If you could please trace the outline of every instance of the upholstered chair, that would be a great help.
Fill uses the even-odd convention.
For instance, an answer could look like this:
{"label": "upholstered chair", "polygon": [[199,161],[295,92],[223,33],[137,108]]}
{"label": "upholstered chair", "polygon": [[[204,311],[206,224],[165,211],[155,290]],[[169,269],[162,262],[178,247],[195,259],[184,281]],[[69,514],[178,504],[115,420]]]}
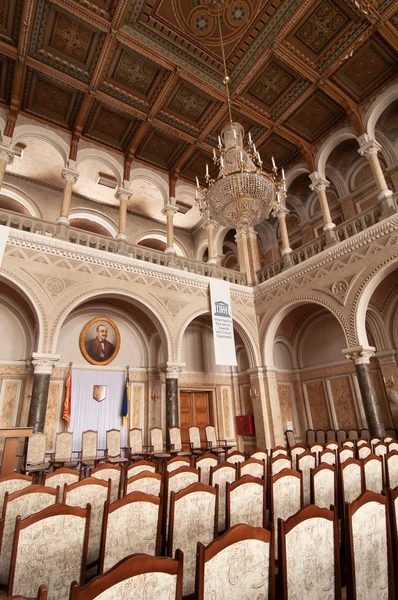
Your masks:
{"label": "upholstered chair", "polygon": [[371,454],[372,454],[372,450],[369,444],[363,444],[357,448],[357,452],[358,458],[362,460],[366,458]]}
{"label": "upholstered chair", "polygon": [[156,472],[156,465],[155,463],[143,460],[140,460],[128,466],[126,470],[126,478],[129,478],[138,474],[144,471],[148,471],[154,473]]}
{"label": "upholstered chair", "polygon": [[251,475],[251,476],[264,479],[265,477],[265,463],[262,461],[254,458],[250,458],[243,462],[238,465],[238,472],[240,477],[247,475]]}
{"label": "upholstered chair", "polygon": [[245,454],[242,452],[235,451],[226,456],[226,462],[233,464],[236,464],[241,463],[245,461]]}
{"label": "upholstered chair", "polygon": [[354,458],[354,453],[355,455],[353,448],[344,446],[338,449],[338,459],[340,464],[344,463],[347,459]]}
{"label": "upholstered chair", "polygon": [[191,462],[190,458],[185,458],[181,456],[175,456],[177,457],[171,459],[165,463],[165,470],[170,473],[171,472],[177,470],[177,469],[186,466],[184,467],[189,467],[191,466]]}
{"label": "upholstered chair", "polygon": [[128,463],[130,459],[122,456],[121,439],[120,429],[112,429],[106,431],[106,443],[105,458],[107,462],[112,464],[123,465]]}
{"label": "upholstered chair", "polygon": [[82,439],[80,457],[80,462],[82,469],[94,468],[100,459],[97,457],[98,451],[98,432],[93,430],[87,430],[82,433]]}
{"label": "upholstered chair", "polygon": [[301,473],[289,469],[285,469],[270,478],[270,502],[271,518],[274,525],[275,545],[275,552],[277,558],[277,533],[278,519],[285,520],[302,508],[303,504],[302,481]]}
{"label": "upholstered chair", "polygon": [[91,471],[90,476],[95,478],[106,482],[111,479],[110,501],[113,502],[120,497],[121,487],[121,482],[122,468],[118,465],[105,463],[98,466]]}
{"label": "upholstered chair", "polygon": [[372,491],[376,493],[381,493],[384,489],[383,457],[371,454],[366,458],[362,461],[363,471],[363,491],[368,490]]}
{"label": "upholstered chair", "polygon": [[387,487],[393,489],[398,486],[398,451],[394,450],[389,452],[386,456],[385,460],[386,464],[386,477]]}
{"label": "upholstered chair", "polygon": [[290,453],[292,460],[292,467],[296,469],[297,463],[297,457],[305,452],[306,452],[306,447],[301,444],[297,444],[290,449]]}
{"label": "upholstered chair", "polygon": [[23,469],[25,474],[38,473],[41,481],[44,473],[50,468],[51,464],[49,459],[51,454],[46,453],[46,433],[36,432],[29,438],[27,449],[26,460],[25,465]]}
{"label": "upholstered chair", "polygon": [[67,600],[69,596],[70,586],[75,579],[84,584],[88,542],[90,508],[78,508],[57,504],[23,520],[18,517],[17,522],[13,550],[13,556],[8,591],[10,595],[19,594],[30,597],[34,597],[40,584],[44,584],[48,591],[49,598],[56,600]]}
{"label": "upholstered chair", "polygon": [[0,478],[0,515],[1,515],[3,508],[5,493],[11,494],[17,491],[24,489],[29,486],[33,484],[33,478],[30,476],[24,475],[17,473]]}
{"label": "upholstered chair", "polygon": [[207,450],[218,455],[225,454],[226,450],[230,447],[226,439],[217,439],[215,427],[208,424],[205,428]]}
{"label": "upholstered chair", "polygon": [[90,525],[87,564],[92,565],[99,560],[101,536],[105,501],[109,502],[110,494],[110,488],[109,483],[92,477],[90,477],[64,488],[64,504],[71,506],[75,506],[85,508],[88,503],[91,507]]}
{"label": "upholstered chair", "polygon": [[290,456],[280,455],[271,459],[270,464],[270,472],[271,476],[273,476],[285,469],[292,469],[292,459]]}
{"label": "upholstered chair", "polygon": [[210,468],[217,466],[218,462],[218,457],[213,454],[204,454],[197,457],[195,465],[196,468],[200,469],[200,482],[209,485],[210,481]]}
{"label": "upholstered chair", "polygon": [[316,442],[322,445],[324,445],[326,442],[326,431],[323,429],[317,429],[316,432]]}
{"label": "upholstered chair", "polygon": [[289,454],[289,452],[286,447],[282,446],[276,446],[272,449],[271,454],[271,458],[275,458],[282,455],[284,456],[288,456]]}
{"label": "upholstered chair", "polygon": [[161,501],[159,497],[137,492],[132,492],[127,496],[110,504],[106,503],[104,515],[100,567],[101,574],[111,568],[121,560],[132,554],[141,553],[154,556],[160,554],[161,516]]}
{"label": "upholstered chair", "polygon": [[[11,494],[5,493],[1,525],[1,541],[0,564],[0,584],[7,585],[9,576],[9,573],[16,521],[18,515],[23,519],[41,511],[57,502],[58,494],[59,490],[38,485],[31,485],[27,487]],[[38,592],[36,588],[35,594]]]}
{"label": "upholstered chair", "polygon": [[344,502],[353,502],[362,494],[363,488],[363,482],[362,461],[352,458],[348,458],[340,467],[340,485],[342,500]]}
{"label": "upholstered chair", "polygon": [[301,471],[302,475],[303,495],[304,506],[310,503],[310,476],[311,470],[315,468],[317,463],[317,454],[308,451],[298,456],[297,461],[297,470]]}
{"label": "upholstered chair", "polygon": [[202,448],[202,444],[200,436],[200,431],[199,427],[193,426],[188,428],[188,432],[190,447],[192,453],[195,454],[200,454],[204,453],[204,449]]}
{"label": "upholstered chair", "polygon": [[337,507],[337,474],[335,466],[329,464],[324,462],[311,471],[311,503],[321,508],[325,508],[329,509],[331,505]]}
{"label": "upholstered chair", "polygon": [[240,523],[230,529],[220,537],[215,539],[208,546],[198,543],[197,559],[196,600],[230,600],[255,599],[270,600],[274,598],[275,588],[274,555],[274,549],[272,529],[269,525],[265,528],[255,528]]}
{"label": "upholstered chair", "polygon": [[278,541],[279,539],[278,560],[279,574],[283,599],[303,599],[341,600],[338,524],[337,515],[334,511],[310,505],[305,507],[296,514],[287,519],[279,522]]}
{"label": "upholstered chair", "polygon": [[150,590],[150,598],[156,598],[156,600],[182,600],[183,554],[177,550],[174,559],[163,557],[154,557],[140,554],[127,557],[105,573],[95,578],[83,587],[79,586],[77,582],[72,582],[70,600],[110,600],[134,598],[134,600],[148,600],[148,590]]}
{"label": "upholstered chair", "polygon": [[56,435],[55,445],[55,449],[54,453],[51,458],[51,463],[54,468],[64,467],[69,468],[75,468],[78,464],[78,459],[74,460],[72,458],[73,451],[72,450],[73,435],[72,432],[63,431],[65,432],[58,432]]}
{"label": "upholstered chair", "polygon": [[388,450],[386,444],[382,442],[379,442],[373,446],[373,453],[377,456],[384,456],[386,455]]}
{"label": "upholstered chair", "polygon": [[217,535],[217,512],[218,493],[217,489],[200,483],[196,483],[177,493],[172,492],[171,498],[168,540],[168,553],[171,557],[177,549],[181,549],[184,555],[183,596],[193,594],[195,590],[196,556],[198,542],[208,545]]}
{"label": "upholstered chair", "polygon": [[136,475],[129,478],[125,480],[125,484],[124,497],[132,492],[140,492],[156,496],[160,496],[162,492],[162,484],[163,478],[161,474],[149,472],[150,471],[143,471]]}
{"label": "upholstered chair", "polygon": [[324,451],[319,454],[319,464],[325,463],[331,465],[335,465],[336,463],[336,452],[333,451],[328,449],[325,449]]}
{"label": "upholstered chair", "polygon": [[325,445],[325,449],[332,451],[336,453],[339,447],[339,445],[337,441],[335,440],[328,440]]}
{"label": "upholstered chair", "polygon": [[175,455],[176,454],[180,456],[190,456],[192,452],[188,451],[183,451],[181,437],[181,431],[179,426],[169,427],[169,435],[170,443],[171,447],[170,452]]}
{"label": "upholstered chair", "polygon": [[142,429],[138,428],[132,428],[129,432],[129,461],[140,461],[145,457],[151,455],[151,448],[149,447],[143,446],[142,439]]}
{"label": "upholstered chair", "polygon": [[358,440],[360,436],[359,435],[358,430],[354,429],[349,429],[347,432],[347,437],[351,440]]}
{"label": "upholstered chair", "polygon": [[250,475],[245,475],[238,480],[232,483],[227,483],[226,488],[226,528],[228,529],[233,526],[240,523],[246,524],[255,527],[265,527],[266,502],[265,487],[265,480],[254,477]]}
{"label": "upholstered chair", "polygon": [[219,492],[218,513],[218,531],[221,532],[225,530],[226,526],[226,484],[234,482],[237,478],[237,468],[236,464],[228,463],[225,461],[214,467],[212,467],[210,471],[210,485],[213,486],[218,485]]}
{"label": "upholstered chair", "polygon": [[170,473],[165,472],[164,487],[164,503],[165,513],[163,517],[164,525],[164,530],[163,532],[165,541],[167,538],[169,521],[171,493],[174,492],[176,493],[186,488],[194,483],[198,483],[200,474],[199,470],[191,467],[182,467]]}
{"label": "upholstered chair", "polygon": [[150,431],[150,435],[152,451],[152,457],[160,459],[167,459],[171,458],[171,454],[165,450],[165,446],[163,440],[163,433],[161,428],[152,428]]}
{"label": "upholstered chair", "polygon": [[371,491],[366,491],[353,503],[345,505],[346,512],[345,521],[346,542],[347,598],[356,600],[393,599],[393,568],[391,557],[391,528],[388,518],[387,499],[385,495],[377,494]]}
{"label": "upholstered chair", "polygon": [[60,487],[60,497],[62,498],[65,485],[70,485],[79,481],[81,477],[81,472],[76,470],[64,467],[45,475],[45,480],[44,482],[45,486],[55,488]]}

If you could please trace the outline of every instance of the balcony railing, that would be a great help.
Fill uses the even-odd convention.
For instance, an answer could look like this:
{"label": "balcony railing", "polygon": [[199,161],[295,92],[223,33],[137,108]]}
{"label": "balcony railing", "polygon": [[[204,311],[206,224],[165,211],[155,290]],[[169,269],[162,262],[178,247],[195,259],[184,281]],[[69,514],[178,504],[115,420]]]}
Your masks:
{"label": "balcony railing", "polygon": [[[237,271],[212,265],[184,257],[169,254],[142,246],[134,245],[105,236],[70,227],[63,226],[65,235],[61,238],[72,243],[106,252],[117,253],[122,251],[132,258],[154,264],[161,265],[199,275],[221,279],[235,284],[246,285],[246,275]],[[60,226],[56,223],[6,210],[0,209],[0,224],[9,227],[54,238],[59,237]]]}
{"label": "balcony railing", "polygon": [[[335,229],[337,240],[341,242],[365,230],[380,221],[380,208],[377,206],[373,206],[366,211],[344,222]],[[325,248],[326,242],[324,234],[323,234],[292,252],[291,256],[293,265],[296,265],[322,252]],[[282,258],[266,266],[257,272],[258,281],[261,283],[270,279],[282,271],[284,267]]]}

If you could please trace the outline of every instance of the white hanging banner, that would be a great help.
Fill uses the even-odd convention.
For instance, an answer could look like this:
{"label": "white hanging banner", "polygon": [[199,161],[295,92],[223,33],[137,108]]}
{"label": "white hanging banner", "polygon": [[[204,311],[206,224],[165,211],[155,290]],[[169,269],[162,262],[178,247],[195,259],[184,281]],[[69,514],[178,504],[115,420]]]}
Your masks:
{"label": "white hanging banner", "polygon": [[0,226],[0,267],[1,267],[7,242],[9,233],[9,227],[4,226]]}
{"label": "white hanging banner", "polygon": [[212,314],[214,346],[215,352],[215,361],[216,365],[225,366],[237,366],[234,336],[230,296],[230,286],[228,282],[216,279],[211,279],[210,284],[210,293]]}

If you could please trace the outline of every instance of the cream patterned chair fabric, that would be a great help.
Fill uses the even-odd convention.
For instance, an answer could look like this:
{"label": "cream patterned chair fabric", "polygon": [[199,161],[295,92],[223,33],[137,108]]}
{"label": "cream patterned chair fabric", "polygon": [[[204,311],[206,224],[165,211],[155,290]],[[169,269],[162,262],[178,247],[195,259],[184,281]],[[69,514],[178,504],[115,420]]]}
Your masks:
{"label": "cream patterned chair fabric", "polygon": [[251,458],[239,464],[239,473],[241,477],[245,475],[251,475],[255,477],[264,479],[265,475],[265,469],[264,471],[265,466],[264,462],[256,459]]}
{"label": "cream patterned chair fabric", "polygon": [[383,468],[383,459],[379,456],[371,455],[362,461],[364,477],[364,491],[369,490],[379,494],[383,491],[384,487]]}
{"label": "cream patterned chair fabric", "polygon": [[381,442],[373,446],[373,448],[374,454],[377,456],[385,456],[387,453],[387,445]]}
{"label": "cream patterned chair fabric", "polygon": [[283,456],[278,456],[274,459],[271,459],[271,476],[273,476],[277,474],[283,470],[284,469],[291,469],[292,467],[292,461],[291,457],[286,456],[282,455]]}
{"label": "cream patterned chair fabric", "polygon": [[32,597],[36,596],[39,585],[44,584],[48,592],[48,598],[52,600],[68,600],[69,596],[71,583],[76,580],[84,583],[86,558],[84,550],[84,543],[88,535],[88,510],[58,504],[45,510],[38,515],[34,515],[18,523],[14,545],[15,562],[10,573],[9,593]]}
{"label": "cream patterned chair fabric", "polygon": [[377,437],[372,437],[370,441],[370,446],[371,444],[372,449],[374,449],[374,446],[382,441],[381,438]]}
{"label": "cream patterned chair fabric", "polygon": [[371,448],[369,445],[365,445],[365,444],[358,448],[358,458],[362,460],[366,458],[373,452],[371,452]]}
{"label": "cream patterned chair fabric", "polygon": [[105,507],[103,534],[103,545],[101,555],[101,573],[107,571],[121,560],[132,554],[141,553],[154,556],[160,554],[160,498],[138,492],[135,492]]}
{"label": "cream patterned chair fabric", "polygon": [[174,561],[170,558],[139,555],[131,556],[120,562],[107,572],[95,578],[83,587],[78,586],[76,582],[72,585],[70,600],[182,600],[182,566],[183,562],[182,553],[177,552]]}
{"label": "cream patterned chair fabric", "polygon": [[167,540],[167,535],[169,524],[170,509],[171,493],[173,492],[178,493],[194,483],[198,483],[200,474],[198,469],[196,469],[189,467],[182,467],[170,473],[165,472],[165,495],[166,499],[165,503],[166,509],[166,515],[162,515],[165,522],[165,530],[164,532]]}
{"label": "cream patterned chair fabric", "polygon": [[292,447],[290,452],[292,459],[292,464],[293,468],[296,468],[297,462],[297,457],[301,454],[303,454],[306,450],[306,449],[303,445],[299,444]]}
{"label": "cream patterned chair fabric", "polygon": [[354,449],[355,445],[353,441],[348,439],[347,439],[343,441],[342,446],[343,447],[351,448]]}
{"label": "cream patterned chair fabric", "polygon": [[357,501],[347,505],[347,528],[348,536],[346,545],[347,553],[347,559],[346,563],[348,568],[347,581],[347,597],[363,600],[390,600],[391,596],[388,591],[391,580],[389,576],[388,554],[386,497],[369,491],[363,494]]}
{"label": "cream patterned chair fabric", "polygon": [[114,502],[119,498],[120,494],[121,477],[122,471],[121,467],[117,465],[111,464],[101,464],[91,471],[90,476],[95,478],[107,482],[110,478],[111,482],[110,502]]}
{"label": "cream patterned chair fabric", "polygon": [[333,451],[326,449],[324,451],[320,453],[319,458],[319,462],[320,464],[325,463],[334,466],[336,463],[336,453]]}
{"label": "cream patterned chair fabric", "polygon": [[330,450],[336,453],[339,447],[339,444],[334,440],[329,440],[325,445],[325,450]]}
{"label": "cream patterned chair fabric", "polygon": [[214,455],[210,454],[205,454],[200,456],[196,460],[196,468],[200,468],[200,481],[206,485],[209,485],[210,481],[210,469],[218,465],[218,459]]}
{"label": "cream patterned chair fabric", "polygon": [[348,447],[344,447],[340,449],[339,449],[338,453],[340,464],[344,463],[346,461],[351,458],[354,458],[354,451],[352,448]]}
{"label": "cream patterned chair fabric", "polygon": [[334,466],[326,463],[322,463],[311,472],[311,503],[314,504],[320,508],[325,508],[329,509],[331,505],[336,505],[336,471]]}
{"label": "cream patterned chair fabric", "polygon": [[142,434],[142,430],[138,428],[133,428],[129,430],[129,442],[130,456],[130,460],[133,460],[141,458],[143,454]]}
{"label": "cream patterned chair fabric", "polygon": [[388,453],[392,452],[393,451],[398,451],[398,443],[397,441],[393,441],[388,444]]}
{"label": "cream patterned chair fabric", "polygon": [[226,457],[226,462],[233,464],[241,463],[245,461],[245,457],[244,453],[238,452],[234,452],[232,453]]}
{"label": "cream patterned chair fabric", "polygon": [[237,473],[236,466],[226,462],[223,462],[210,470],[210,485],[212,486],[219,485],[218,518],[218,532],[224,531],[226,527],[226,484],[234,482],[237,477]]}
{"label": "cream patterned chair fabric", "polygon": [[343,502],[348,502],[350,503],[356,500],[362,494],[363,486],[362,463],[358,460],[350,458],[340,467],[340,479]]}
{"label": "cream patterned chair fabric", "polygon": [[78,465],[78,460],[72,461],[72,448],[73,436],[72,432],[58,432],[56,435],[55,447],[55,451],[51,461],[55,466],[70,467]]}
{"label": "cream patterned chair fabric", "polygon": [[45,479],[45,486],[55,488],[59,486],[60,490],[60,496],[62,499],[65,485],[70,485],[79,481],[81,474],[79,471],[70,469],[65,467],[57,470],[51,473],[46,474]]}
{"label": "cream patterned chair fabric", "polygon": [[275,553],[277,559],[277,534],[278,518],[285,520],[302,508],[302,487],[301,474],[290,469],[286,469],[272,477],[270,481],[271,486],[270,490],[271,496],[271,515],[274,525]]}
{"label": "cream patterned chair fabric", "polygon": [[271,457],[273,459],[277,457],[282,455],[284,456],[288,456],[288,451],[285,447],[281,446],[276,446],[272,451]]}
{"label": "cream patterned chair fabric", "polygon": [[126,473],[126,477],[129,478],[134,476],[137,475],[142,472],[147,471],[154,473],[155,473],[156,469],[156,464],[152,463],[151,462],[142,460],[137,462],[133,464],[128,467]]}
{"label": "cream patterned chair fabric", "polygon": [[100,552],[101,535],[105,502],[109,500],[110,488],[108,482],[103,481],[92,477],[90,477],[70,486],[66,486],[64,490],[64,503],[69,506],[85,508],[87,504],[91,505],[90,525],[87,564],[90,565],[98,560]]}
{"label": "cream patterned chair fabric", "polygon": [[198,577],[195,598],[199,600],[268,600],[270,591],[273,587],[273,542],[271,529],[255,528],[244,525],[236,525],[222,536],[216,539],[206,547],[202,544],[198,544]]}
{"label": "cream patterned chair fabric", "polygon": [[193,594],[195,590],[196,556],[198,541],[207,546],[215,537],[217,530],[217,517],[216,513],[217,499],[217,489],[198,483],[176,494],[172,494],[170,513],[170,522],[168,542],[169,554],[173,555],[178,548],[183,551],[184,559],[183,595]]}
{"label": "cream patterned chair fabric", "polygon": [[310,503],[310,476],[311,470],[315,468],[317,462],[316,453],[306,452],[298,457],[297,462],[297,470],[302,472],[303,495],[304,507]]}
{"label": "cream patterned chair fabric", "polygon": [[[31,485],[26,488],[8,495],[7,492],[4,500],[2,520],[3,520],[2,531],[2,540],[0,556],[0,583],[6,585],[8,581],[11,557],[16,521],[18,516],[24,519],[56,503],[57,499],[57,490],[39,485]],[[36,588],[35,594],[38,592]]]}
{"label": "cream patterned chair fabric", "polygon": [[26,458],[25,473],[40,472],[45,472],[50,466],[50,462],[46,458],[46,433],[36,432],[29,438]]}
{"label": "cream patterned chair fabric", "polygon": [[339,572],[339,548],[337,520],[333,511],[312,506],[307,506],[286,521],[280,523],[279,533],[281,545],[281,555],[279,559],[281,578],[285,598],[305,600],[333,600],[340,597],[339,593],[341,588]]}
{"label": "cream patterned chair fabric", "polygon": [[180,427],[175,426],[169,428],[169,433],[170,443],[174,448],[170,451],[174,454],[177,454],[181,456],[190,456],[192,452],[187,452],[183,451],[181,439],[181,434]]}
{"label": "cream patterned chair fabric", "polygon": [[166,462],[168,463],[165,464],[166,471],[170,473],[182,467],[190,467],[191,463],[190,459],[187,459],[183,457],[176,457]]}
{"label": "cream patterned chair fabric", "polygon": [[106,451],[105,455],[106,457],[106,461],[110,463],[120,464],[124,464],[128,463],[128,459],[121,456],[121,437],[120,430],[116,429],[112,429],[106,431]]}
{"label": "cream patterned chair fabric", "polygon": [[245,475],[237,481],[227,485],[226,489],[227,511],[227,521],[226,525],[227,529],[237,524],[246,524],[255,527],[264,527],[265,523],[265,480],[261,480],[250,475]]}
{"label": "cream patterned chair fabric", "polygon": [[364,438],[359,438],[356,443],[357,447],[358,448],[364,445],[368,445],[368,439]]}
{"label": "cream patterned chair fabric", "polygon": [[310,448],[310,452],[312,452],[317,458],[318,461],[319,454],[324,450],[324,445],[317,442],[316,443],[311,445]]}
{"label": "cream patterned chair fabric", "polygon": [[[215,427],[210,425],[205,427],[206,443],[209,451],[213,452],[219,455],[221,454],[225,454],[225,448],[227,445],[227,440],[218,440],[216,434]],[[224,447],[220,446],[221,443]]]}
{"label": "cream patterned chair fabric", "polygon": [[151,495],[156,496],[160,496],[162,489],[162,476],[157,473],[153,473],[144,471],[130,478],[125,480],[125,496],[133,492],[140,492]]}
{"label": "cream patterned chair fabric", "polygon": [[387,484],[389,488],[393,489],[398,486],[398,451],[392,451],[386,455],[386,468]]}
{"label": "cream patterned chair fabric", "polygon": [[152,428],[150,431],[151,446],[152,446],[154,456],[160,458],[170,458],[171,456],[170,454],[165,452],[164,449],[163,437],[163,433],[161,428]]}
{"label": "cream patterned chair fabric", "polygon": [[82,433],[81,456],[80,460],[82,465],[85,467],[94,467],[96,463],[97,459],[98,435],[98,431],[88,430]]}
{"label": "cream patterned chair fabric", "polygon": [[203,452],[201,445],[200,432],[200,431],[199,427],[190,427],[188,430],[189,440],[191,447],[191,451],[196,453],[200,452],[199,453]]}
{"label": "cream patterned chair fabric", "polygon": [[265,468],[267,472],[268,458],[268,452],[265,450],[256,450],[250,454],[250,458],[255,458],[258,460],[262,460],[264,463],[265,461]]}
{"label": "cream patterned chair fabric", "polygon": [[2,513],[4,501],[5,493],[11,494],[17,491],[24,489],[32,484],[33,480],[31,476],[24,475],[17,473],[13,473],[15,474],[0,478],[0,514]]}

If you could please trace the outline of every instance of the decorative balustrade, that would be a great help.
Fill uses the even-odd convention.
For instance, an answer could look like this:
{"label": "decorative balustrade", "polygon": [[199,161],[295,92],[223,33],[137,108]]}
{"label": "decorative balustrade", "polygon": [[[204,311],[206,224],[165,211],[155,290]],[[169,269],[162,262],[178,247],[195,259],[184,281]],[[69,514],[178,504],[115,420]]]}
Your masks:
{"label": "decorative balustrade", "polygon": [[[379,206],[373,206],[366,211],[344,222],[335,229],[337,240],[341,242],[365,230],[380,221],[380,210]],[[326,242],[324,234],[320,236],[297,249],[292,252],[291,257],[293,266],[298,264],[322,252],[325,248]],[[270,279],[281,272],[284,268],[283,259],[278,259],[257,272],[258,282],[261,283]]]}
{"label": "decorative balustrade", "polygon": [[[118,254],[121,250],[131,258],[204,276],[219,278],[235,284],[246,285],[246,277],[244,273],[212,265],[184,257],[169,254],[142,246],[134,245],[105,236],[70,227],[63,226],[64,234],[61,238],[78,245]],[[0,225],[51,237],[61,237],[59,234],[61,225],[38,218],[0,209]]]}

